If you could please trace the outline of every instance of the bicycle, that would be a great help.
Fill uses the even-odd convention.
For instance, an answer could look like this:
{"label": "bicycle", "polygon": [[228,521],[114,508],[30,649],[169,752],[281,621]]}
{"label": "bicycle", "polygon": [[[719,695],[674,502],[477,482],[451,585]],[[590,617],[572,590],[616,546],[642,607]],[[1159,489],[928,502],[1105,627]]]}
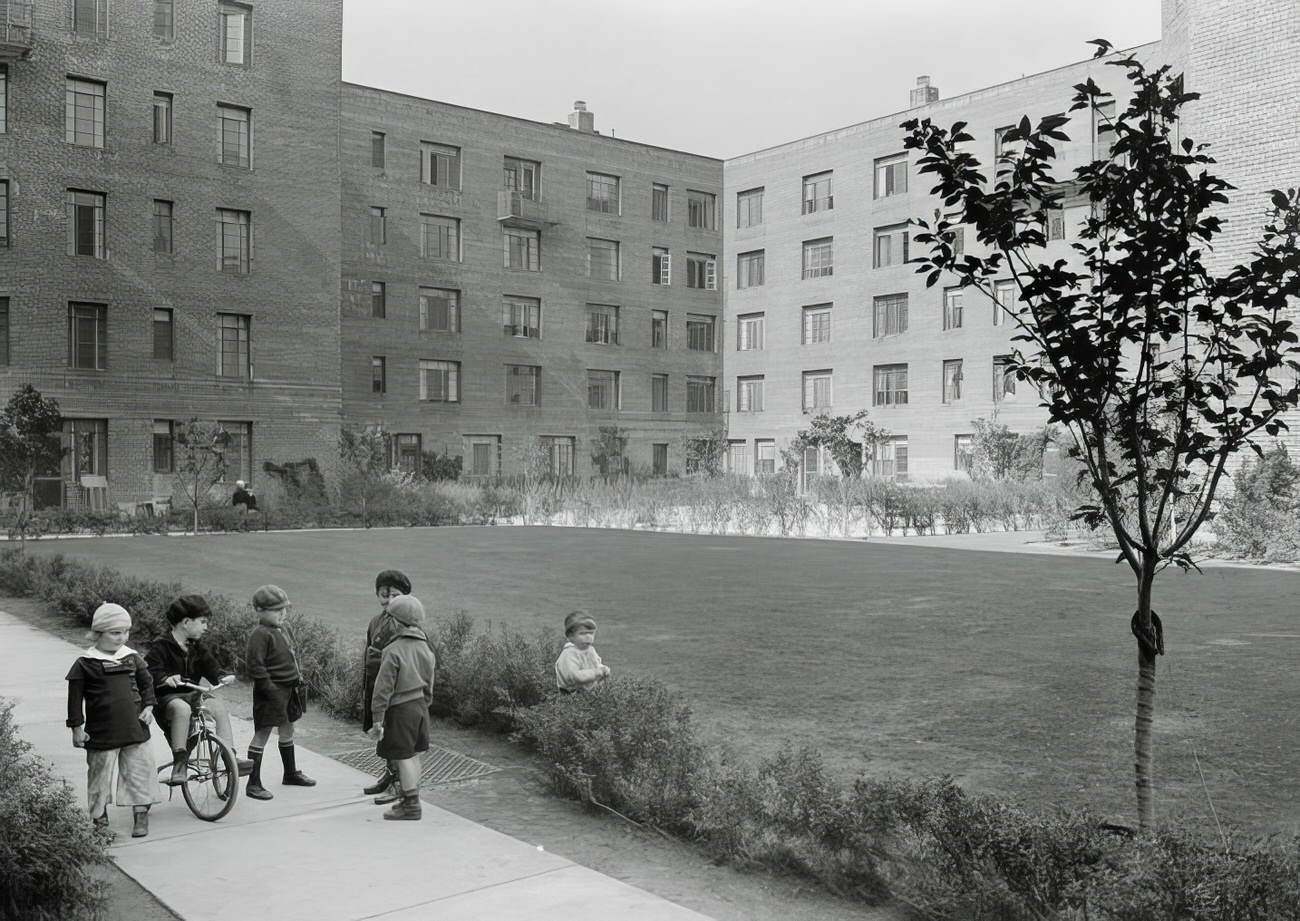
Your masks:
{"label": "bicycle", "polygon": [[[187,759],[186,780],[180,785],[186,805],[201,820],[214,822],[226,816],[233,808],[238,797],[239,783],[238,760],[232,748],[216,735],[216,721],[210,710],[204,705],[204,701],[220,690],[221,686],[207,688],[187,682],[179,686],[196,692],[192,700],[192,711],[187,739]],[[172,770],[172,763],[160,766],[160,772]]]}

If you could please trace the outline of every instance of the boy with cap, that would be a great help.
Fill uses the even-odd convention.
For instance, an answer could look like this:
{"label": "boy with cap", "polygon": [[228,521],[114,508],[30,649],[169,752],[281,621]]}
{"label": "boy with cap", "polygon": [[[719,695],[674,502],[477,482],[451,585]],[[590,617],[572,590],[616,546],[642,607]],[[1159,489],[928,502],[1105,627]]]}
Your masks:
{"label": "boy with cap", "polygon": [[424,607],[415,596],[403,595],[392,600],[387,607],[388,614],[399,626],[398,631],[383,649],[372,697],[373,725],[369,731],[377,741],[376,754],[394,766],[402,798],[383,815],[385,820],[420,820],[422,811],[419,795],[420,771],[419,754],[429,749],[429,715],[436,662],[422,626],[425,618]]}
{"label": "boy with cap", "polygon": [[564,622],[566,642],[555,664],[556,684],[561,692],[570,693],[580,690],[591,690],[612,673],[608,666],[603,665],[600,657],[593,647],[596,623],[586,610],[580,610],[569,613]]}
{"label": "boy with cap", "polygon": [[[389,616],[388,609],[392,599],[411,593],[412,587],[409,578],[399,570],[386,570],[379,573],[375,581],[375,591],[381,610],[371,618],[367,627],[363,657],[362,730],[369,733],[375,723],[371,703],[383,649],[401,627]],[[382,805],[395,801],[399,795],[395,767],[389,763],[382,775],[362,791],[368,795],[379,794],[375,802]]]}
{"label": "boy with cap", "polygon": [[156,775],[149,748],[151,711],[154,701],[153,683],[143,657],[126,644],[132,622],[128,611],[116,603],[103,603],[94,611],[89,637],[94,643],[79,656],[68,674],[68,725],[71,729],[73,747],[86,749],[88,806],[96,828],[112,841],[106,806],[114,801],[112,778],[115,762],[117,767],[116,802],[122,806],[131,805],[134,813],[133,837],[147,836],[149,810],[157,795]]}
{"label": "boy with cap", "polygon": [[312,787],[317,783],[296,767],[293,724],[304,712],[304,694],[292,633],[282,619],[291,605],[287,595],[280,587],[268,584],[257,589],[251,603],[260,621],[249,635],[246,654],[248,678],[253,681],[253,719],[255,732],[248,749],[252,770],[246,788],[247,797],[258,800],[269,800],[274,797],[261,783],[261,769],[265,746],[273,728],[277,731],[280,757],[283,764],[283,785]]}

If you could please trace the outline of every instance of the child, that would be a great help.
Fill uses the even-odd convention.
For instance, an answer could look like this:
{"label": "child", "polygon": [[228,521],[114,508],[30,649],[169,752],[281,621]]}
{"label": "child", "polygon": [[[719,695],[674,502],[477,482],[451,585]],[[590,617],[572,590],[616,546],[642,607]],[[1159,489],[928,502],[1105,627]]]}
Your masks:
{"label": "child", "polygon": [[253,682],[253,719],[255,732],[248,749],[252,770],[246,788],[247,797],[258,800],[269,800],[274,797],[261,783],[261,769],[265,746],[273,728],[277,731],[279,752],[283,765],[283,785],[312,787],[317,783],[296,767],[293,724],[303,713],[300,687],[302,683],[291,631],[281,621],[290,604],[287,594],[276,585],[263,585],[253,594],[252,605],[259,618],[259,625],[252,630],[248,640],[246,658],[248,676]]}
{"label": "child", "polygon": [[126,644],[132,621],[127,609],[114,603],[103,603],[94,611],[89,637],[94,644],[82,653],[66,676],[69,690],[67,726],[71,727],[73,746],[86,749],[88,769],[88,806],[96,829],[113,841],[106,806],[114,801],[112,779],[115,761],[117,766],[116,802],[120,805],[132,805],[134,815],[133,838],[148,835],[149,808],[156,799],[157,781],[149,744],[154,693],[149,671],[141,655]]}
{"label": "child", "polygon": [[600,657],[593,647],[596,625],[594,619],[584,610],[577,610],[567,616],[564,623],[566,642],[555,664],[556,684],[560,691],[567,693],[594,688],[612,672],[608,667],[603,665]]}
{"label": "child", "polygon": [[401,798],[383,817],[387,820],[420,820],[422,812],[419,796],[420,768],[419,754],[428,750],[429,715],[436,662],[422,627],[425,617],[423,605],[415,596],[403,595],[392,600],[387,608],[388,614],[399,626],[399,630],[383,650],[372,699],[373,725],[369,732],[377,740],[376,755],[386,759],[396,770]]}
{"label": "child", "polygon": [[[409,578],[402,572],[395,570],[385,570],[376,577],[375,584],[376,596],[381,606],[381,611],[371,619],[367,628],[363,662],[363,700],[362,729],[368,733],[375,724],[371,704],[383,648],[400,629],[387,612],[392,600],[400,596],[409,595],[412,588]],[[397,776],[392,764],[386,766],[385,772],[371,785],[364,788],[363,792],[369,795],[380,794],[376,802],[382,805],[397,800]]]}
{"label": "child", "polygon": [[[153,687],[157,700],[154,713],[159,725],[167,735],[173,755],[173,767],[166,784],[177,785],[185,783],[187,772],[187,743],[194,691],[183,686],[206,680],[212,686],[232,683],[236,676],[220,666],[200,641],[208,628],[211,610],[203,596],[192,594],[178,597],[168,607],[166,615],[172,630],[154,641],[145,658],[153,679]],[[218,736],[234,750],[233,736],[228,713],[220,702],[213,698],[206,705],[216,719]],[[252,763],[239,759],[240,775],[251,769]]]}

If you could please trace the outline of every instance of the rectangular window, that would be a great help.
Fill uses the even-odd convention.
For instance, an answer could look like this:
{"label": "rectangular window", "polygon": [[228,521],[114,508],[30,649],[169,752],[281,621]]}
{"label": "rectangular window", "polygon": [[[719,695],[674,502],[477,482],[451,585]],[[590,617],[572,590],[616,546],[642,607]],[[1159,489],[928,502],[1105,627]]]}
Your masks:
{"label": "rectangular window", "polygon": [[739,440],[728,441],[727,464],[728,472],[738,476],[745,476],[749,474],[749,453],[747,441]]}
{"label": "rectangular window", "polygon": [[805,241],[802,246],[802,278],[806,279],[818,277],[829,276],[833,274],[833,238],[824,238],[819,240]]}
{"label": "rectangular window", "polygon": [[974,436],[970,434],[956,434],[954,438],[954,470],[970,474],[973,466],[974,450]]}
{"label": "rectangular window", "polygon": [[10,366],[10,310],[8,297],[0,297],[0,368]]}
{"label": "rectangular window", "polygon": [[610,345],[619,345],[619,330],[618,326],[619,308],[615,306],[588,304],[586,308],[586,342],[591,343]]}
{"label": "rectangular window", "polygon": [[738,254],[737,259],[737,288],[742,289],[764,285],[765,251],[759,250],[750,252]]}
{"label": "rectangular window", "polygon": [[651,348],[665,349],[668,347],[668,312],[664,310],[651,310]]}
{"label": "rectangular window", "polygon": [[520,297],[507,297],[503,302],[502,312],[504,335],[520,338],[540,338],[540,300]]}
{"label": "rectangular window", "polygon": [[154,92],[153,101],[153,124],[152,139],[154,144],[167,145],[172,144],[172,112],[173,96],[169,93]]}
{"label": "rectangular window", "polygon": [[217,209],[218,227],[219,267],[221,272],[236,274],[248,274],[251,269],[251,215],[248,211],[224,209]]}
{"label": "rectangular window", "polygon": [[173,423],[169,420],[154,420],[152,440],[153,450],[153,462],[152,467],[154,473],[166,474],[174,472],[174,456],[173,452],[174,434]]}
{"label": "rectangular window", "polygon": [[821,173],[803,177],[802,213],[806,214],[833,209],[832,179],[833,173],[828,171]]}
{"label": "rectangular window", "polygon": [[372,356],[371,362],[372,376],[372,393],[381,395],[386,393],[386,356]]}
{"label": "rectangular window", "polygon": [[771,439],[755,439],[755,475],[762,475],[774,474],[776,470],[776,442]]}
{"label": "rectangular window", "polygon": [[219,421],[218,425],[226,431],[230,438],[226,451],[227,468],[226,475],[227,479],[252,479],[252,423],[237,421]]}
{"label": "rectangular window", "polygon": [[619,372],[608,370],[587,370],[587,387],[588,393],[587,406],[591,409],[612,411],[619,409],[620,404],[619,395]]}
{"label": "rectangular window", "polygon": [[759,188],[737,193],[737,228],[744,228],[762,225],[763,220],[762,212],[764,192],[764,188]]}
{"label": "rectangular window", "polygon": [[1019,296],[1014,279],[996,280],[993,285],[993,326],[1001,326],[1007,313],[1017,311]]}
{"label": "rectangular window", "polygon": [[963,365],[962,359],[956,360],[945,360],[942,365],[943,385],[943,403],[954,403],[960,401],[962,397]]}
{"label": "rectangular window", "polygon": [[7,89],[8,65],[4,63],[0,63],[0,134],[7,133]]}
{"label": "rectangular window", "polygon": [[688,376],[686,382],[686,413],[711,413],[715,412],[716,379],[712,377]]}
{"label": "rectangular window", "polygon": [[500,436],[488,435],[466,435],[465,439],[469,449],[470,462],[469,467],[469,474],[473,476],[486,477],[496,476],[500,469],[501,441]]}
{"label": "rectangular window", "polygon": [[952,252],[954,256],[960,256],[964,254],[965,227],[960,224],[958,215],[948,215],[947,220],[951,225],[945,235],[951,247]]}
{"label": "rectangular window", "polygon": [[670,220],[669,205],[669,189],[667,185],[655,183],[652,187],[652,220],[666,223]]}
{"label": "rectangular window", "polygon": [[1017,378],[1011,366],[1012,360],[1012,355],[1002,355],[993,357],[993,385],[992,390],[994,402],[999,402],[1010,397],[1015,397]]}
{"label": "rectangular window", "polygon": [[736,347],[738,351],[759,350],[764,349],[764,337],[765,315],[761,313],[739,315],[737,319],[737,343]]}
{"label": "rectangular window", "polygon": [[652,476],[666,476],[668,472],[668,451],[669,445],[666,443],[652,443]]}
{"label": "rectangular window", "polygon": [[71,0],[72,31],[79,36],[105,38],[108,30],[108,0]]}
{"label": "rectangular window", "polygon": [[571,436],[541,436],[539,440],[548,460],[548,473],[555,477],[570,477],[574,475],[575,438]]}
{"label": "rectangular window", "polygon": [[371,318],[382,319],[386,318],[386,283],[381,281],[372,281],[371,286]]}
{"label": "rectangular window", "polygon": [[872,471],[874,475],[899,482],[905,482],[908,478],[908,436],[892,436],[884,439],[876,445],[875,453],[872,463]]}
{"label": "rectangular window", "polygon": [[761,412],[764,408],[763,396],[765,379],[761,376],[738,377],[736,382],[737,388],[737,412]]}
{"label": "rectangular window", "polygon": [[907,332],[909,321],[908,312],[908,296],[904,294],[894,294],[874,297],[873,337],[878,338]]}
{"label": "rectangular window", "polygon": [[417,433],[398,433],[393,436],[393,466],[399,471],[413,475],[419,473],[422,455],[422,436]]}
{"label": "rectangular window", "polygon": [[384,168],[385,164],[385,147],[386,135],[382,132],[371,131],[371,166],[375,168]]}
{"label": "rectangular window", "polygon": [[532,272],[540,272],[540,230],[528,230],[505,226],[503,230],[504,254],[504,268]]}
{"label": "rectangular window", "polygon": [[251,25],[252,11],[250,7],[221,2],[218,6],[218,21],[219,59],[221,63],[242,66],[249,64],[251,59],[252,27]]}
{"label": "rectangular window", "polygon": [[251,167],[251,110],[235,106],[217,104],[218,122],[218,163],[225,165],[247,169]]}
{"label": "rectangular window", "polygon": [[541,368],[536,366],[506,365],[506,401],[508,405],[529,406],[536,406],[540,404],[538,387]]}
{"label": "rectangular window", "polygon": [[619,280],[619,243],[615,241],[593,238],[587,238],[587,259],[588,277],[607,280]]}
{"label": "rectangular window", "polygon": [[964,292],[962,288],[945,288],[943,295],[943,330],[962,328],[963,323],[963,304]]}
{"label": "rectangular window", "polygon": [[153,200],[153,252],[161,254],[172,254],[174,250],[173,225],[173,202],[165,200]]}
{"label": "rectangular window", "polygon": [[904,264],[908,260],[909,244],[909,232],[905,224],[876,228],[874,232],[873,267],[878,268]]}
{"label": "rectangular window", "polygon": [[873,405],[900,405],[908,403],[908,365],[904,364],[875,365],[873,369],[874,386],[873,391]]}
{"label": "rectangular window", "polygon": [[85,475],[102,477],[107,475],[107,419],[71,419],[64,417],[64,430],[68,444],[68,458],[76,484],[81,484]]}
{"label": "rectangular window", "polygon": [[831,338],[831,305],[818,305],[803,308],[803,318],[802,341],[804,345],[822,342],[829,342]]}
{"label": "rectangular window", "polygon": [[714,256],[709,254],[687,252],[687,287],[697,289],[716,290],[716,261]]}
{"label": "rectangular window", "polygon": [[875,160],[874,198],[879,199],[907,192],[908,176],[908,161],[906,153]]}
{"label": "rectangular window", "polygon": [[106,83],[67,77],[65,93],[65,141],[76,145],[103,148],[105,141],[105,109]]}
{"label": "rectangular window", "polygon": [[687,347],[691,350],[715,352],[715,334],[716,318],[708,315],[701,315],[687,314],[686,319]]}
{"label": "rectangular window", "polygon": [[419,329],[429,331],[455,333],[459,331],[459,290],[425,287],[420,287],[418,296]]}
{"label": "rectangular window", "polygon": [[251,380],[251,317],[247,315],[220,313],[216,316],[218,320],[218,376],[243,380]]}
{"label": "rectangular window", "polygon": [[174,0],[154,0],[153,9],[153,35],[157,38],[167,41],[174,40]]}
{"label": "rectangular window", "polygon": [[802,372],[803,392],[802,407],[805,412],[813,412],[831,408],[833,399],[832,386],[833,375],[830,369]]}
{"label": "rectangular window", "polygon": [[105,258],[105,196],[101,193],[69,189],[66,197],[68,229],[68,255],[87,256],[100,259]]}
{"label": "rectangular window", "polygon": [[420,359],[419,364],[419,399],[426,402],[459,403],[459,384],[460,362]]}
{"label": "rectangular window", "polygon": [[371,206],[370,211],[367,244],[372,245],[386,245],[386,209],[382,207]]}
{"label": "rectangular window", "polygon": [[659,285],[669,285],[671,281],[671,257],[668,249],[663,247],[652,247],[652,270],[651,283]]}
{"label": "rectangular window", "polygon": [[457,190],[461,188],[461,148],[421,141],[420,146],[420,164],[421,182],[435,186]]}
{"label": "rectangular window", "polygon": [[620,182],[619,177],[599,173],[587,172],[587,209],[609,214],[620,214]]}
{"label": "rectangular window", "polygon": [[1064,212],[1060,210],[1048,211],[1047,218],[1047,241],[1053,241],[1064,240],[1066,237],[1066,216]]}
{"label": "rectangular window", "polygon": [[503,163],[503,174],[504,187],[509,190],[518,193],[524,198],[530,200],[538,200],[540,196],[540,163],[511,157],[505,157]]}
{"label": "rectangular window", "polygon": [[1114,124],[1116,116],[1116,101],[1112,99],[1102,102],[1097,102],[1093,111],[1092,152],[1092,159],[1109,159],[1115,140]]}
{"label": "rectangular window", "polygon": [[10,206],[9,201],[9,181],[0,179],[0,247],[8,247],[10,238],[9,225]]}
{"label": "rectangular window", "polygon": [[657,413],[668,413],[668,374],[652,374],[651,379],[651,411]]}
{"label": "rectangular window", "polygon": [[1018,138],[1013,135],[1019,130],[1014,126],[1008,126],[994,130],[994,149],[996,168],[996,175],[998,179],[1003,179],[1015,169],[1016,164],[1025,148],[1025,142],[1023,138]]}
{"label": "rectangular window", "polygon": [[153,313],[153,359],[170,362],[174,360],[174,319],[173,310],[169,308],[154,308]]}
{"label": "rectangular window", "polygon": [[687,194],[688,212],[688,227],[709,230],[716,230],[716,196],[711,193],[689,190]]}
{"label": "rectangular window", "polygon": [[427,259],[454,262],[459,262],[461,258],[460,249],[459,219],[431,214],[421,214],[421,257]]}
{"label": "rectangular window", "polygon": [[101,304],[74,303],[69,303],[69,368],[81,370],[96,370],[101,371],[106,369],[106,306]]}

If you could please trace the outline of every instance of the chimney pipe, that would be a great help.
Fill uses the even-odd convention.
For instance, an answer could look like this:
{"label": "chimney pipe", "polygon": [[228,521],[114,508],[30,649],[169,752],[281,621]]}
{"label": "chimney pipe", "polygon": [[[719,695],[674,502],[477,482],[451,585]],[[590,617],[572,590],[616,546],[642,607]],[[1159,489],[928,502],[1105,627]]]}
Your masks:
{"label": "chimney pipe", "polygon": [[930,85],[930,76],[922,75],[916,78],[916,88],[910,92],[910,107],[913,108],[935,102],[939,99],[939,92],[938,88]]}
{"label": "chimney pipe", "polygon": [[587,110],[585,101],[577,100],[574,104],[574,110],[569,116],[568,120],[570,128],[587,133],[597,133],[594,128],[594,113]]}

